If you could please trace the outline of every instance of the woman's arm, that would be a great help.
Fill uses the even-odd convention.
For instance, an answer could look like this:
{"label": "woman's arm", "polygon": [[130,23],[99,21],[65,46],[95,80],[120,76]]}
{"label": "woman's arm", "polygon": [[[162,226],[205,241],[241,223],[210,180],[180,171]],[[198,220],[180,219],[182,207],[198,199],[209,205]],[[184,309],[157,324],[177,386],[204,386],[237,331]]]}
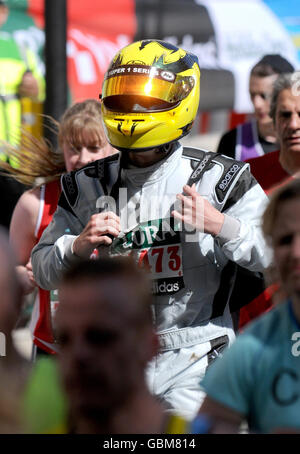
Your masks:
{"label": "woman's arm", "polygon": [[223,405],[210,397],[206,396],[200,409],[199,414],[201,416],[205,416],[210,422],[211,426],[210,433],[238,433],[243,419],[243,415],[232,409]]}
{"label": "woman's arm", "polygon": [[20,198],[14,210],[10,226],[10,241],[15,251],[18,263],[17,270],[18,275],[24,290],[25,294],[31,293],[36,285],[32,274],[30,258],[31,251],[37,241],[35,233],[40,203],[40,188],[35,188],[24,193]]}

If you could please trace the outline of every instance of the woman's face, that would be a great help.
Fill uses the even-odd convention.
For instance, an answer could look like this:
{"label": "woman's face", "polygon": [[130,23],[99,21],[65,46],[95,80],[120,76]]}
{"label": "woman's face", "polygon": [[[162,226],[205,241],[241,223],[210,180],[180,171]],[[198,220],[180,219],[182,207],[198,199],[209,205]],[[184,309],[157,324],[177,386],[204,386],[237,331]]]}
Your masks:
{"label": "woman's face", "polygon": [[296,295],[300,296],[300,198],[282,202],[278,209],[278,212],[275,220],[272,238],[275,264],[277,270],[282,284],[289,296]]}
{"label": "woman's face", "polygon": [[96,137],[89,137],[89,134],[83,131],[82,136],[82,140],[78,143],[70,143],[69,141],[65,141],[62,147],[64,156],[65,164],[67,172],[79,169],[89,163],[113,154],[117,152],[107,141],[101,143],[94,138]]}

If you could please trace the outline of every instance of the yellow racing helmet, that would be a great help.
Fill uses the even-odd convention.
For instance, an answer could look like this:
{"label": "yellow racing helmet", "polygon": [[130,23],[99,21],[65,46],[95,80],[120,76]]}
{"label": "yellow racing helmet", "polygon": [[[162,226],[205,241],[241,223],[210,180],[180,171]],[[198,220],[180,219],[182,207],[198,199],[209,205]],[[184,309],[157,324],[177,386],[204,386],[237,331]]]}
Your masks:
{"label": "yellow racing helmet", "polygon": [[120,50],[113,59],[105,75],[102,90],[102,112],[104,125],[109,142],[114,147],[120,150],[140,151],[158,147],[179,139],[189,133],[197,113],[200,93],[200,70],[196,56],[167,42],[150,39],[133,43]]}

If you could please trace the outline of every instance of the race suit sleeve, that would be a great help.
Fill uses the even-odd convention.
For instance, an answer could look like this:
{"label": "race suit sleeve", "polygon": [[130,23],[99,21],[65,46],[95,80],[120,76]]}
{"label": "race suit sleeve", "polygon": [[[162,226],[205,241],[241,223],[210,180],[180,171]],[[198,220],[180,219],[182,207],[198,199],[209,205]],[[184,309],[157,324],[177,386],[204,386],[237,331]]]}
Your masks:
{"label": "race suit sleeve", "polygon": [[60,280],[62,272],[70,267],[74,263],[81,259],[72,253],[72,244],[76,236],[80,234],[84,227],[73,213],[65,209],[59,205],[49,226],[45,229],[39,242],[34,248],[31,255],[33,273],[36,281],[41,288],[48,290],[56,289]]}
{"label": "race suit sleeve", "polygon": [[[261,187],[247,169],[242,175],[232,191],[226,203],[224,212],[225,218],[223,226],[219,235],[215,237],[217,243],[226,257],[228,259],[249,270],[256,272],[261,272],[270,265],[272,258],[272,254],[264,239],[261,227],[262,216],[268,203],[268,198]],[[237,220],[239,223],[239,228],[237,225]]]}
{"label": "race suit sleeve", "polygon": [[117,154],[94,162],[78,170],[64,174],[61,179],[62,192],[58,204],[57,209],[53,216],[52,221],[44,231],[39,242],[32,251],[32,264],[33,272],[36,281],[40,287],[47,290],[56,289],[61,278],[63,272],[81,259],[73,253],[72,248],[73,243],[76,237],[81,234],[93,214],[99,212],[97,205],[98,198],[107,190],[111,189],[113,182],[118,179],[119,158]]}

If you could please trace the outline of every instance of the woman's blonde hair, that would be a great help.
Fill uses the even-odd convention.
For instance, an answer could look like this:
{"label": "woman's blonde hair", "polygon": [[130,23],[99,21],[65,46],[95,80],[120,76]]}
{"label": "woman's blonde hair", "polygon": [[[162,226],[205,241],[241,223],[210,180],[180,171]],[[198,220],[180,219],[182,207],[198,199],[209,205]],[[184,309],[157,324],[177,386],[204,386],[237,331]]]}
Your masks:
{"label": "woman's blonde hair", "polygon": [[[50,143],[44,138],[38,139],[23,130],[21,145],[19,147],[15,147],[7,143],[1,145],[2,151],[10,157],[10,162],[0,161],[0,169],[4,170],[20,182],[28,186],[33,186],[58,179],[66,170],[62,149],[65,142],[71,145],[82,144],[84,141],[84,137],[88,136],[91,143],[100,147],[104,146],[107,142],[102,123],[101,106],[100,102],[94,99],[88,99],[84,101],[76,103],[66,110],[59,123],[52,118],[48,117],[50,124],[49,128],[57,133],[58,137],[59,151],[54,150]],[[18,163],[14,166],[10,165],[13,162]]]}

